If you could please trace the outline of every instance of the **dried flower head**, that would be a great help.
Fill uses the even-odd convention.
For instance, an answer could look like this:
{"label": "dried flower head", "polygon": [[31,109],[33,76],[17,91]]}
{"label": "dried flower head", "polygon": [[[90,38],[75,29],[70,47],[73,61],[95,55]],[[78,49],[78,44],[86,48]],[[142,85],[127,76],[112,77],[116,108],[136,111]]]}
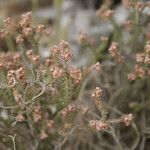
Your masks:
{"label": "dried flower head", "polygon": [[48,136],[45,131],[46,130],[42,130],[40,135],[40,139],[43,140],[47,138]]}
{"label": "dried flower head", "polygon": [[42,114],[40,106],[36,106],[34,107],[33,116],[34,122],[37,123],[42,119]]}
{"label": "dried flower head", "polygon": [[37,33],[42,33],[44,30],[45,29],[45,25],[44,24],[40,24],[38,25],[37,25],[36,29]]}
{"label": "dried flower head", "polygon": [[116,42],[112,42],[112,43],[109,48],[110,49],[108,49],[112,57],[116,59],[115,60],[119,63],[123,63],[124,61],[124,57],[120,54],[119,49],[119,44]]}
{"label": "dried flower head", "polygon": [[47,120],[46,123],[47,127],[50,129],[54,127],[54,121],[52,120]]}
{"label": "dried flower head", "polygon": [[60,115],[61,113],[62,117],[65,117],[71,113],[76,111],[77,109],[77,107],[75,105],[71,104],[69,105],[65,108],[62,110],[61,109]]}
{"label": "dried flower head", "polygon": [[61,78],[64,74],[64,70],[56,66],[52,67],[54,68],[51,68],[53,78],[56,79],[57,79]]}
{"label": "dried flower head", "polygon": [[30,27],[26,27],[25,29],[24,27],[22,31],[23,35],[27,37],[32,35],[33,29]]}
{"label": "dried flower head", "polygon": [[144,60],[145,54],[143,53],[137,53],[136,56],[136,61],[141,63],[145,61]]}
{"label": "dried flower head", "polygon": [[30,26],[32,19],[32,13],[30,12],[28,12],[21,15],[21,20],[19,22],[20,27],[25,28]]}
{"label": "dried flower head", "polygon": [[18,35],[16,38],[16,43],[19,44],[23,42],[24,40],[23,35]]}
{"label": "dried flower head", "polygon": [[136,75],[133,73],[129,73],[128,76],[128,80],[131,80],[132,81],[136,79]]}
{"label": "dried flower head", "polygon": [[96,87],[96,88],[92,95],[93,98],[100,98],[98,97],[102,96],[102,91],[100,87]]}
{"label": "dried flower head", "polygon": [[93,71],[91,70],[96,70],[101,72],[102,68],[100,63],[98,61],[96,64],[92,65],[90,70]]}
{"label": "dried flower head", "polygon": [[21,122],[25,120],[25,118],[22,114],[18,114],[16,117],[16,121],[19,122]]}
{"label": "dried flower head", "polygon": [[142,78],[145,76],[145,71],[141,66],[137,65],[135,65],[135,72],[137,75],[138,76]]}
{"label": "dried flower head", "polygon": [[122,123],[126,126],[132,125],[131,124],[133,120],[133,115],[131,114],[126,114],[128,115],[123,115],[121,118],[121,123]]}
{"label": "dried flower head", "polygon": [[98,131],[102,131],[108,129],[109,126],[108,123],[104,122],[100,120],[93,120],[89,121],[89,123],[90,127]]}
{"label": "dried flower head", "polygon": [[82,80],[82,74],[80,69],[73,67],[69,67],[69,71],[68,69],[70,77],[72,77],[72,78],[76,84],[80,83]]}

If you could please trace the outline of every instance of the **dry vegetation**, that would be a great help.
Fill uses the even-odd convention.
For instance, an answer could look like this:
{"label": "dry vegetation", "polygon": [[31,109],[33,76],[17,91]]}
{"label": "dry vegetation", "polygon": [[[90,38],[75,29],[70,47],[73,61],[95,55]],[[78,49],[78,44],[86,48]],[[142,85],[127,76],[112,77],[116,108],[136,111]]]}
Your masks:
{"label": "dry vegetation", "polygon": [[[97,17],[101,18],[105,22],[109,21],[113,27],[113,31],[110,36],[97,38],[88,36],[86,33],[80,32],[79,37],[79,44],[82,50],[90,53],[93,64],[82,67],[78,67],[72,64],[73,54],[70,44],[64,40],[59,40],[57,28],[49,27],[43,24],[39,24],[35,21],[31,12],[25,13],[18,17],[8,17],[3,20],[0,29],[0,40],[5,46],[1,46],[0,59],[0,111],[7,114],[0,116],[0,150],[12,149],[17,150],[50,150],[48,149],[63,150],[77,149],[82,150],[132,150],[136,149],[143,150],[148,150],[150,146],[149,138],[150,128],[150,119],[149,115],[150,111],[150,96],[149,92],[150,88],[150,32],[149,15],[142,12],[144,9],[150,7],[150,3],[144,3],[137,1],[127,0],[123,0],[123,4],[130,13],[126,21],[120,26],[113,17],[114,11],[111,4],[108,0],[102,5],[96,13]],[[47,38],[51,40],[49,51],[49,55],[45,58],[42,57],[39,49],[40,44],[43,39],[47,41]]]}

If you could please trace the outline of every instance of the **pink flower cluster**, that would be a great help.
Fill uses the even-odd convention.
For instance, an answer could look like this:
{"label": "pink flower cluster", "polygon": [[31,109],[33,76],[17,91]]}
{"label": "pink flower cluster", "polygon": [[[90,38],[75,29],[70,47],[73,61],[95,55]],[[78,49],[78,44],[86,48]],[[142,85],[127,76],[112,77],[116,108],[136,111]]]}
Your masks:
{"label": "pink flower cluster", "polygon": [[80,111],[83,115],[84,114],[88,111],[88,107],[87,107],[83,105],[77,105],[71,104],[69,105],[65,108],[62,110],[61,110],[60,114],[63,115],[61,116],[65,118],[67,116],[71,113]]}
{"label": "pink flower cluster", "polygon": [[119,63],[123,63],[124,59],[124,57],[120,54],[119,49],[119,44],[116,42],[112,42],[112,43],[109,48],[109,51],[112,57],[116,59],[115,60]]}
{"label": "pink flower cluster", "polygon": [[72,59],[72,54],[69,43],[63,40],[64,41],[60,41],[62,42],[58,45],[53,46],[51,49],[51,53],[52,57],[56,56],[57,58],[62,60],[63,61],[68,61]]}
{"label": "pink flower cluster", "polygon": [[82,74],[80,69],[73,67],[69,67],[69,74],[71,78],[72,76],[72,78],[75,82],[77,84],[81,82],[82,80]]}
{"label": "pink flower cluster", "polygon": [[133,119],[133,115],[131,114],[126,114],[128,115],[123,115],[121,118],[121,123],[122,123],[126,126],[128,126],[132,123]]}
{"label": "pink flower cluster", "polygon": [[61,78],[64,74],[64,73],[63,69],[60,68],[56,66],[53,66],[51,69],[53,78],[56,79],[57,79]]}
{"label": "pink flower cluster", "polygon": [[90,127],[98,131],[100,131],[108,129],[109,125],[109,124],[103,121],[99,120],[93,120],[89,121],[89,123]]}
{"label": "pink flower cluster", "polygon": [[60,115],[61,113],[62,117],[66,117],[69,113],[74,112],[78,109],[77,108],[75,105],[70,105],[72,104],[69,105],[60,112]]}
{"label": "pink flower cluster", "polygon": [[135,65],[134,70],[134,71],[128,74],[128,79],[130,80],[134,80],[138,77],[142,78],[146,76],[146,75],[149,76],[149,72],[150,72],[148,65],[150,64],[150,42],[147,42],[145,46],[144,51],[143,53],[137,53],[136,56],[136,60],[138,64]]}
{"label": "pink flower cluster", "polygon": [[20,81],[18,80],[23,80],[25,77],[25,71],[23,67],[18,68],[20,69],[14,70],[9,70],[7,74],[7,78],[8,82],[9,85],[13,85],[17,80]]}
{"label": "pink flower cluster", "polygon": [[42,112],[40,106],[36,106],[34,107],[33,116],[34,122],[37,123],[42,119]]}

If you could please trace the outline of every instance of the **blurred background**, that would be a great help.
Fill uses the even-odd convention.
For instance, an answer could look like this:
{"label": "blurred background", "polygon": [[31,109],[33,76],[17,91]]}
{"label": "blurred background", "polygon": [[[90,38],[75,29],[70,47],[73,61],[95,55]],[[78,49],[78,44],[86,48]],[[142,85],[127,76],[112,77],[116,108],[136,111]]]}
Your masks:
{"label": "blurred background", "polygon": [[[79,34],[81,31],[94,38],[98,37],[98,43],[99,41],[99,37],[102,36],[109,36],[113,29],[111,23],[109,22],[104,22],[100,20],[101,19],[96,16],[96,12],[100,7],[102,3],[108,1],[108,2],[111,0],[0,0],[0,16],[1,22],[6,16],[8,17],[17,16],[28,11],[32,11],[36,22],[45,23],[55,29],[54,30],[58,33],[57,37],[59,41],[59,39],[64,39],[68,40],[71,44],[72,48],[74,51],[74,60],[77,65],[81,66],[89,63],[90,59],[87,53],[87,52],[80,51],[80,48],[78,44],[78,40]],[[115,15],[119,23],[123,22],[126,18],[128,13],[126,9],[122,6],[121,0],[112,0],[114,1],[110,1],[114,4],[112,6],[116,11],[116,15]],[[45,45],[47,45],[44,40],[42,44],[41,42],[42,55],[46,56],[48,47]],[[0,45],[1,50],[4,49],[2,50],[8,49],[3,41],[2,42],[1,40]],[[53,46],[54,42],[52,42]],[[56,38],[55,41],[57,41]]]}
{"label": "blurred background", "polygon": [[[129,12],[122,6],[122,4],[121,0],[0,0],[0,20],[2,20],[7,16],[17,16],[28,11],[32,11],[36,22],[45,23],[51,26],[58,34],[57,36],[58,40],[63,39],[64,39],[68,40],[71,44],[73,50],[75,50],[74,57],[75,55],[75,61],[79,66],[87,64],[91,60],[89,59],[85,59],[89,57],[87,53],[83,53],[83,51],[79,53],[78,39],[80,31],[84,32],[90,36],[94,38],[102,36],[109,36],[113,30],[112,24],[109,21],[105,22],[96,16],[96,12],[100,7],[103,2],[107,3],[107,1],[112,3],[111,7],[115,10],[115,18],[117,22],[117,23],[121,24],[125,21],[127,17]],[[47,49],[45,41],[41,44],[42,51],[42,55],[47,55]],[[4,42],[2,40],[0,43],[0,49],[2,50],[7,49]],[[57,41],[56,39],[53,41]],[[99,42],[99,38],[97,41]],[[53,46],[54,42],[52,42]],[[145,1],[147,0],[142,0]]]}

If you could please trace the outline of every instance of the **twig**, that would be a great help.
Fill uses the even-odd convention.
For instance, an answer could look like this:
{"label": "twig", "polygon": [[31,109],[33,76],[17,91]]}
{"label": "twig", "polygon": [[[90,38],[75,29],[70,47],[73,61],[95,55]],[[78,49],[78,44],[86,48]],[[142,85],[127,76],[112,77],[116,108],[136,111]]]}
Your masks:
{"label": "twig", "polygon": [[43,89],[42,90],[39,94],[35,96],[29,101],[24,104],[28,104],[32,102],[39,97],[45,92],[46,86],[47,85],[43,85]]}
{"label": "twig", "polygon": [[15,109],[19,107],[19,105],[13,106],[1,106],[0,104],[0,108],[5,109]]}
{"label": "twig", "polygon": [[15,142],[16,134],[14,135],[10,135],[8,136],[12,138],[13,146],[14,150],[16,150],[16,143]]}

